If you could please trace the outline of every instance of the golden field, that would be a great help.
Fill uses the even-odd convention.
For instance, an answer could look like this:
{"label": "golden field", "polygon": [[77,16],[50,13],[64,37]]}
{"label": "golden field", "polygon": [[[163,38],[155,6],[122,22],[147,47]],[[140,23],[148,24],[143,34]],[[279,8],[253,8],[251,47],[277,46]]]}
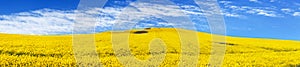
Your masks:
{"label": "golden field", "polygon": [[[184,56],[194,56],[199,58],[197,62],[193,62],[200,67],[204,67],[209,65],[211,48],[211,43],[216,43],[220,45],[226,45],[226,49],[225,56],[223,61],[222,66],[227,67],[300,67],[300,41],[267,39],[251,38],[232,37],[226,36],[226,43],[211,41],[211,34],[201,32],[197,32],[199,44],[199,47],[195,47],[200,49],[199,55],[193,54],[188,54]],[[72,66],[76,66],[76,62],[73,51],[72,42],[72,35],[51,35],[47,36],[29,35],[7,34],[0,34],[0,66],[39,66],[37,67],[52,66],[59,67],[64,66],[68,67]],[[152,57],[151,55],[160,55],[166,53],[165,57],[161,63],[157,62],[153,62],[154,65],[158,63],[163,67],[169,67],[178,66],[180,59],[181,54],[186,54],[181,51],[181,46],[179,37],[178,30],[171,28],[153,28],[147,31],[149,32],[147,33],[138,34],[132,33],[138,30],[131,30],[129,41],[131,54],[135,56],[138,60],[146,60]],[[95,39],[96,49],[98,53],[101,62],[103,66],[110,67],[116,67],[125,66],[120,62],[119,62],[114,51],[123,51],[117,49],[113,50],[112,39],[111,32],[103,32],[95,34]],[[150,52],[149,45],[154,38],[159,38],[163,41],[166,46],[166,50],[161,52]],[[125,33],[118,33],[114,36],[121,36]],[[193,32],[195,31],[184,30],[180,29],[180,31]],[[82,37],[93,34],[81,34]],[[121,57],[126,59],[127,55],[122,55]],[[185,51],[186,53],[193,52],[193,50]],[[135,64],[128,60],[128,64]],[[124,42],[118,42],[122,44]]]}

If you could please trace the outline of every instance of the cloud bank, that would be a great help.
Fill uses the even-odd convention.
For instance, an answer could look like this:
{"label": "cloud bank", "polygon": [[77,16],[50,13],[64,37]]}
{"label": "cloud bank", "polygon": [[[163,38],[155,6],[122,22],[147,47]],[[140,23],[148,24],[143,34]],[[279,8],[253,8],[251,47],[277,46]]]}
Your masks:
{"label": "cloud bank", "polygon": [[[203,25],[204,19],[202,18],[198,18],[203,15],[202,14],[199,10],[197,11],[198,8],[194,6],[190,6],[188,7],[195,8],[192,12],[191,9],[187,8],[183,9],[175,8],[178,6],[172,5],[153,4],[145,3],[141,4],[137,3],[133,3],[131,8],[138,8],[136,12],[132,12],[124,13],[120,16],[121,12],[122,12],[123,8],[115,8],[111,7],[103,8],[94,8],[87,10],[83,11],[73,10],[69,10],[65,11],[52,9],[43,9],[26,12],[17,13],[9,15],[0,15],[0,32],[2,33],[23,34],[44,35],[61,34],[65,34],[72,33],[74,23],[79,23],[75,21],[81,20],[85,22],[80,26],[82,30],[77,30],[80,31],[84,31],[85,28],[90,28],[96,26],[96,32],[106,31],[112,29],[112,25],[119,22],[117,20],[124,22],[131,22],[136,21],[134,22],[139,22],[134,28],[157,27],[170,27],[176,24],[172,23],[168,23],[168,22],[161,19],[160,18],[160,17],[167,16],[178,17],[191,15],[195,15],[196,16],[191,16],[191,20],[195,20],[197,24],[196,26],[202,30],[207,30],[204,28],[208,28],[208,25]],[[120,19],[119,17],[126,17],[126,19],[122,18]],[[94,24],[85,24],[87,23],[96,23]],[[79,16],[77,15],[84,15],[83,17]],[[138,18],[138,20],[133,20],[131,19],[135,19]],[[90,33],[92,32],[84,32],[86,33]],[[183,12],[183,15],[182,13],[178,12]]]}

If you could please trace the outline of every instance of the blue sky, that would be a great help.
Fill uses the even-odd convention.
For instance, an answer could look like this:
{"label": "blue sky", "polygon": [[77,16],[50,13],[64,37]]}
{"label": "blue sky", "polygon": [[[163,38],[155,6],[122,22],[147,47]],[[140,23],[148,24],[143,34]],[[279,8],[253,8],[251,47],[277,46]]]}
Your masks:
{"label": "blue sky", "polygon": [[30,11],[35,10],[46,8],[62,10],[69,10],[76,9],[79,2],[79,0],[1,0],[0,4],[1,4],[0,9],[0,11],[1,9],[0,14],[8,14],[22,12]]}
{"label": "blue sky", "polygon": [[[261,38],[274,38],[279,39],[300,40],[300,4],[300,0],[217,0],[222,10],[224,17],[226,25],[226,31],[227,35],[234,36],[252,37]],[[0,0],[0,28],[1,28],[0,32],[4,33],[27,34],[65,34],[71,32],[72,23],[74,22],[74,13],[80,0]],[[98,18],[102,18],[98,21],[97,31],[101,31],[110,30],[114,20],[117,14],[121,12],[123,8],[127,6],[134,1],[110,0],[103,9],[92,9],[83,13],[90,14],[95,14],[95,12],[100,12],[101,16],[97,15]],[[209,27],[199,7],[191,0],[179,1],[181,0],[170,0],[175,3],[173,6],[180,6],[179,10],[183,10],[196,24],[197,30],[200,31],[209,32]],[[155,17],[147,17],[146,20],[140,20],[137,27],[168,27],[173,24],[163,23],[165,21]],[[162,8],[166,8],[168,7],[157,5],[157,8]],[[149,10],[155,10],[156,8],[144,7],[145,8],[149,8]],[[163,13],[161,14],[166,15],[173,15],[171,14]],[[170,11],[175,10],[170,8]],[[134,5],[140,5],[138,4],[131,4]]]}

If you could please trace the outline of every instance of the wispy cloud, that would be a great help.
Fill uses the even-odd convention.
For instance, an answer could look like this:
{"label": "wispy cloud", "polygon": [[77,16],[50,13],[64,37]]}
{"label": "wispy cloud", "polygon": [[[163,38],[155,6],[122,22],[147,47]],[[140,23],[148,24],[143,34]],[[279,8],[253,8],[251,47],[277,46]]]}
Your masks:
{"label": "wispy cloud", "polygon": [[275,2],[277,0],[271,0],[268,2]]}
{"label": "wispy cloud", "polygon": [[295,12],[294,11],[293,16],[300,16],[300,12]]}
{"label": "wispy cloud", "polygon": [[260,15],[272,17],[279,17],[279,15],[277,15],[275,11],[272,11],[260,9],[249,9],[251,10],[247,11],[247,13]]}
{"label": "wispy cloud", "polygon": [[234,2],[228,1],[219,1],[219,3],[226,5],[228,5]]}
{"label": "wispy cloud", "polygon": [[258,0],[248,0],[251,2],[258,2]]}
{"label": "wispy cloud", "polygon": [[[225,11],[224,13],[228,12],[227,13],[235,14],[233,15],[227,14],[227,16],[233,16],[238,17],[249,14],[256,15],[258,15],[270,17],[281,17],[281,14],[280,14],[276,11],[277,9],[273,7],[260,7],[244,6],[240,6],[229,4],[226,5],[225,4],[223,10]],[[285,11],[287,11],[287,9],[282,9]],[[256,3],[256,0],[252,0],[255,1]]]}
{"label": "wispy cloud", "polygon": [[[299,6],[299,3],[297,2],[292,3],[288,4],[288,2],[281,1],[277,0],[271,0],[267,1],[263,0],[250,0],[247,2],[240,2],[242,3],[246,3],[251,2],[260,3],[255,5],[251,4],[245,4],[241,5],[237,2],[231,1],[227,1],[223,0],[218,2],[223,5],[222,8],[225,12],[232,13],[236,14],[241,16],[249,14],[252,15],[257,15],[271,17],[275,17],[279,18],[280,17],[293,16],[294,12],[299,12],[300,9],[297,7],[295,6]],[[277,5],[272,5],[275,4]]]}
{"label": "wispy cloud", "polygon": [[[131,3],[133,7],[127,8],[131,10],[137,10],[135,11],[128,12],[122,14],[122,13],[124,9],[122,8],[116,8],[108,7],[104,9],[100,8],[95,8],[84,11],[72,10],[66,11],[50,9],[43,9],[26,12],[17,13],[9,15],[0,15],[0,32],[4,33],[25,34],[38,34],[38,35],[57,34],[72,33],[74,23],[78,23],[77,20],[78,21],[84,21],[84,23],[80,23],[79,22],[80,26],[83,31],[86,28],[94,28],[94,26],[101,31],[103,31],[110,30],[113,24],[118,23],[120,23],[116,20],[120,20],[124,22],[128,21],[129,22],[140,22],[142,23],[135,26],[138,27],[164,26],[168,26],[177,25],[173,23],[169,23],[165,21],[160,21],[162,20],[157,18],[159,18],[168,16],[177,17],[192,15],[199,15],[203,14],[198,10],[198,11],[187,8],[186,10],[182,10],[176,6],[159,4],[153,4],[145,3],[141,4],[135,3]],[[188,7],[198,8],[194,6],[185,6]],[[191,20],[201,20],[196,18],[195,18]],[[95,24],[85,24],[87,23],[97,23]],[[202,25],[198,25],[202,27],[204,26]],[[119,17],[124,17],[122,18]],[[155,18],[152,17],[157,17]],[[122,25],[125,26],[127,25]]]}
{"label": "wispy cloud", "polygon": [[281,10],[281,11],[286,12],[292,12],[293,10],[288,8],[284,8],[282,9]]}
{"label": "wispy cloud", "polygon": [[75,17],[72,17],[72,11],[63,11],[48,9],[41,9],[43,10],[39,10],[30,12],[25,12],[9,15],[4,15],[0,16],[1,19],[2,17],[2,20],[0,20],[0,32],[10,33],[14,33],[19,34],[19,33],[26,34],[55,34],[58,32],[67,32],[72,30],[72,26],[71,28],[73,21],[71,20]]}
{"label": "wispy cloud", "polygon": [[251,2],[258,3],[263,3],[261,1],[255,0],[248,0]]}
{"label": "wispy cloud", "polygon": [[228,17],[244,17],[240,15],[239,14],[233,13],[232,13],[225,12],[222,14]]}

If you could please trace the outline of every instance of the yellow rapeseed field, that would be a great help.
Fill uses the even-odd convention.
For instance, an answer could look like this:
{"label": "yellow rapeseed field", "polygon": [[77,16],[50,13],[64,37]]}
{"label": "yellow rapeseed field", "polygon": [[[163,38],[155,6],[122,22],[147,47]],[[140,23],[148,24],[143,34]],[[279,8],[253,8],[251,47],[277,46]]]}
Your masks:
{"label": "yellow rapeseed field", "polygon": [[[198,62],[194,62],[200,67],[209,66],[211,47],[211,43],[217,43],[221,45],[226,45],[226,51],[224,59],[222,66],[227,67],[292,67],[300,67],[300,41],[267,39],[251,38],[232,37],[226,36],[226,43],[220,42],[215,42],[211,40],[211,34],[201,32],[197,32],[199,40],[199,47],[200,51],[199,55],[186,55],[189,56],[199,56]],[[31,35],[5,34],[0,34],[0,67],[9,66],[32,66],[43,67],[47,66],[56,67],[67,66],[65,67],[75,66],[77,65],[74,55],[72,45],[72,35],[49,35],[45,36]],[[129,41],[131,54],[135,56],[138,60],[146,60],[152,57],[150,54],[155,55],[159,55],[165,52],[166,54],[159,66],[165,67],[169,67],[178,66],[180,60],[181,52],[180,41],[177,30],[173,28],[152,28],[146,31],[148,32],[134,33],[140,30],[131,30]],[[121,51],[123,50],[113,49],[113,47],[118,45],[112,45],[111,32],[103,32],[95,34],[95,41],[96,49],[99,55],[100,60],[103,66],[110,67],[118,67],[125,66],[117,59],[116,55],[118,55],[113,51]],[[148,46],[153,38],[160,38],[165,43],[166,47],[165,51],[150,53],[149,50],[150,47]],[[116,36],[120,36],[125,33],[117,33]],[[133,65],[136,63],[132,63],[129,60],[128,63]],[[127,54],[120,57],[126,58]],[[189,30],[183,30],[191,32],[193,32]],[[193,50],[189,50],[191,51],[186,52],[193,52]],[[90,35],[89,33],[84,35]],[[158,62],[152,62],[155,63],[160,63]]]}

